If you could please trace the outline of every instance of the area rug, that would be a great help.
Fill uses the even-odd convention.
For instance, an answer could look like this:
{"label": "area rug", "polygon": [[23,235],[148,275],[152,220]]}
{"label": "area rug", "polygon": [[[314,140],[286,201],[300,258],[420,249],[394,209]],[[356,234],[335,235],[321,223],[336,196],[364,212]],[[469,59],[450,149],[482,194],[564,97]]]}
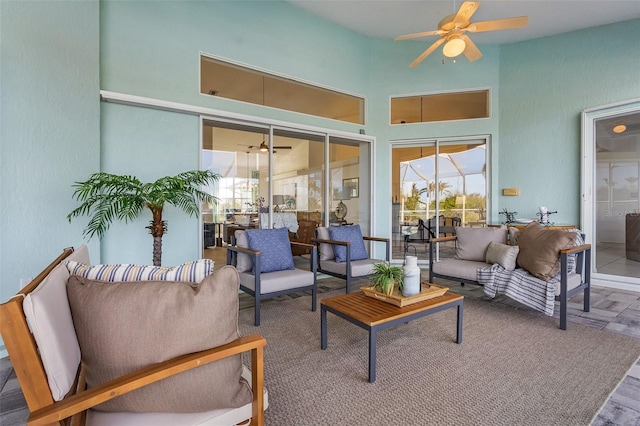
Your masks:
{"label": "area rug", "polygon": [[[377,360],[377,378],[375,383],[367,383],[368,349],[368,332],[328,313],[328,350],[320,350],[320,308],[312,313],[309,296],[262,304],[261,326],[253,327],[253,309],[241,309],[240,328],[243,335],[260,333],[268,340],[265,350],[265,383],[269,392],[269,407],[265,415],[267,425],[478,425],[588,425],[611,393],[640,355],[640,340],[572,323],[564,332],[558,328],[557,320],[531,312],[471,299],[464,300],[463,344],[455,344],[455,309],[446,310],[378,333]],[[334,290],[321,294],[320,298],[341,294],[345,291]]]}

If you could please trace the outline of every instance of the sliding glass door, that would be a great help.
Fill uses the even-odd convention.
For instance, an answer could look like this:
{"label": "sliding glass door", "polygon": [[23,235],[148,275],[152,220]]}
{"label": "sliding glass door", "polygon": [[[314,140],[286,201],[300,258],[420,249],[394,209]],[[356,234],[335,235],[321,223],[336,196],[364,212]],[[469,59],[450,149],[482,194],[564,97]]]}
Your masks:
{"label": "sliding glass door", "polygon": [[393,186],[392,207],[393,259],[403,259],[407,254],[417,255],[420,261],[424,262],[428,261],[428,240],[436,236],[452,235],[456,226],[483,226],[486,218],[487,199],[486,164],[486,138],[442,141],[436,140],[428,140],[407,143],[401,142],[394,143],[392,149],[392,166]]}
{"label": "sliding glass door", "polygon": [[317,226],[336,226],[352,223],[360,224],[364,233],[369,233],[371,224],[371,142],[335,136],[325,133],[275,126],[212,120],[203,120],[202,168],[219,174],[221,179],[207,190],[220,201],[216,204],[202,206],[204,249],[229,243],[234,230],[254,227],[267,228],[281,226],[283,217],[296,223],[290,227],[296,237],[308,242]]}
{"label": "sliding glass door", "polygon": [[600,106],[588,109],[582,112],[582,141],[583,145],[581,227],[586,236],[587,242],[592,244],[592,282],[598,285],[637,291],[640,285],[640,199],[639,195],[640,161],[640,100],[635,99],[614,104]]}

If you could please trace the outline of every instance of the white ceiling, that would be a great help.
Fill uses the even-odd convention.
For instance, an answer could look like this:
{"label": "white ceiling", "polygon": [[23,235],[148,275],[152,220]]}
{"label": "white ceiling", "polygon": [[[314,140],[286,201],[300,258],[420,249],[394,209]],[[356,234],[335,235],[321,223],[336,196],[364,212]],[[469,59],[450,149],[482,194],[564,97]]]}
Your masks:
{"label": "white ceiling", "polygon": [[[640,18],[640,0],[597,0],[593,1],[571,0],[486,0],[480,2],[479,8],[471,18],[471,22],[485,21],[526,15],[530,18],[527,28],[477,33],[471,35],[476,44],[503,44],[548,36],[585,28]],[[446,16],[455,13],[462,3],[461,1],[421,0],[287,0],[288,2],[329,21],[367,36],[385,39],[392,39],[396,36],[438,29],[438,21]],[[426,43],[437,40],[437,36],[415,39]]]}

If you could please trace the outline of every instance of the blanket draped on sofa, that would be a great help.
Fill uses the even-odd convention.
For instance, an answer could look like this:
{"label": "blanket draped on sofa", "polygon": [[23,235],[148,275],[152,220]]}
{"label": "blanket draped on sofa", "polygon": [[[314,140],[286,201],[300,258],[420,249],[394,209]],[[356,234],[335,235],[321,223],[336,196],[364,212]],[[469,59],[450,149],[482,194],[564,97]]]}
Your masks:
{"label": "blanket draped on sofa", "polygon": [[549,281],[545,281],[531,275],[525,270],[520,268],[513,270],[507,270],[499,264],[494,264],[477,270],[477,281],[484,286],[484,293],[493,299],[497,294],[503,294],[531,308],[544,313],[549,316],[553,316],[554,311],[555,289],[560,281],[560,273]]}

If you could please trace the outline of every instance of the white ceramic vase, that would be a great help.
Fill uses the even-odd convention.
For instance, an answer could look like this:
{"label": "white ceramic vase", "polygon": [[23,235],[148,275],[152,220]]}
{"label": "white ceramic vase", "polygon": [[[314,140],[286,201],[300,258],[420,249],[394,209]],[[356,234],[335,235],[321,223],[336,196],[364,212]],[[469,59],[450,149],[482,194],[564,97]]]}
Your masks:
{"label": "white ceramic vase", "polygon": [[404,273],[403,296],[407,297],[416,295],[420,293],[420,269],[417,263],[417,256],[406,256],[405,260]]}

